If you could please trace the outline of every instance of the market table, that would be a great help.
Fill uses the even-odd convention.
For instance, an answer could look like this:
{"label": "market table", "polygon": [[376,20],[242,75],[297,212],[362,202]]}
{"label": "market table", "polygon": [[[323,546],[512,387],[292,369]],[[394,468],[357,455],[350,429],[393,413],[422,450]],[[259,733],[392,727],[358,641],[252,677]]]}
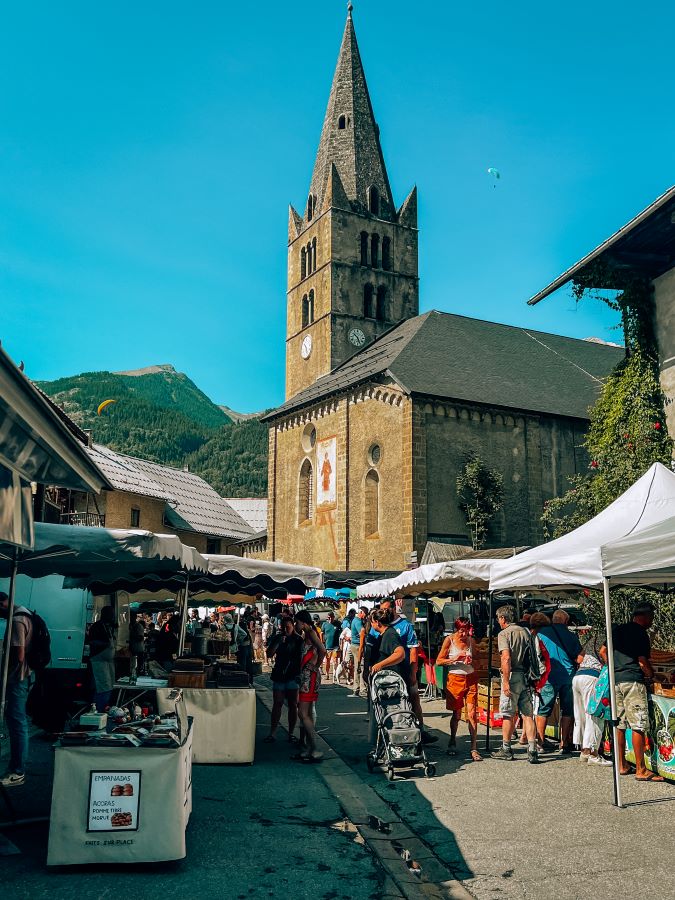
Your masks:
{"label": "market table", "polygon": [[134,703],[146,693],[168,687],[169,683],[168,679],[159,679],[146,676],[138,676],[135,683],[131,683],[129,675],[118,679],[114,684],[113,689],[118,691],[117,695],[116,706],[124,706],[130,703]]}
{"label": "market table", "polygon": [[[256,696],[254,688],[248,687],[226,688],[181,688],[188,716],[194,717],[197,727],[193,750],[193,762],[198,763],[252,763],[254,759],[256,720]],[[158,689],[157,694],[158,709],[160,713],[174,708],[169,698],[170,689]]]}
{"label": "market table", "polygon": [[82,864],[155,862],[182,859],[186,854],[185,832],[192,808],[192,759],[193,729],[190,723],[183,743],[174,747],[96,746],[56,746],[47,864],[51,866]]}

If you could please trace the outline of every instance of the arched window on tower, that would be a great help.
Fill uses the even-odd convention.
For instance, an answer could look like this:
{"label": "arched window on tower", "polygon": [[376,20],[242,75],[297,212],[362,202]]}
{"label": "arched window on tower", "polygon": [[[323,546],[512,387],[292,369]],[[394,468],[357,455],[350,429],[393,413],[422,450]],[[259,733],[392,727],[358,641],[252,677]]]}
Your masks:
{"label": "arched window on tower", "polygon": [[308,197],[307,206],[307,220],[310,221],[312,220],[314,213],[314,207],[315,201],[314,196],[310,193]]}
{"label": "arched window on tower", "polygon": [[383,322],[387,319],[386,311],[387,289],[383,286],[379,286],[377,290],[376,307],[376,317],[378,321]]}
{"label": "arched window on tower", "polygon": [[368,203],[369,211],[374,215],[378,216],[380,213],[380,196],[377,187],[373,185],[369,188],[368,195]]}
{"label": "arched window on tower", "polygon": [[312,324],[314,321],[314,317],[315,295],[314,291],[313,289],[309,291],[308,302],[308,324]]}
{"label": "arched window on tower", "polygon": [[307,254],[306,249],[304,246],[301,250],[301,279],[304,279],[307,275]]}
{"label": "arched window on tower", "polygon": [[368,318],[370,319],[374,318],[374,292],[373,285],[369,283],[364,285],[364,291],[363,312],[364,318]]}
{"label": "arched window on tower", "polygon": [[368,234],[364,231],[360,233],[360,263],[363,267],[368,265]]}
{"label": "arched window on tower", "polygon": [[312,246],[310,241],[306,246],[305,251],[306,249],[307,265],[307,275],[311,275],[313,271],[312,262]]}
{"label": "arched window on tower", "polygon": [[338,129],[343,131],[346,127],[346,119],[345,115],[340,115],[338,121]]}
{"label": "arched window on tower", "polygon": [[379,529],[379,476],[375,470],[371,469],[367,474],[365,480],[364,514],[365,528],[365,536],[370,537],[377,536]]}
{"label": "arched window on tower", "polygon": [[391,241],[389,237],[385,236],[382,240],[382,268],[386,270],[392,270],[391,249]]}
{"label": "arched window on tower", "polygon": [[312,241],[312,272],[316,271],[317,265],[317,239],[315,236]]}
{"label": "arched window on tower", "polygon": [[374,268],[379,268],[379,244],[380,240],[379,235],[373,234],[371,237],[371,266]]}
{"label": "arched window on tower", "polygon": [[313,517],[313,495],[314,491],[313,478],[313,470],[312,465],[309,459],[305,459],[302,464],[299,477],[298,494],[298,523],[301,524],[311,521]]}
{"label": "arched window on tower", "polygon": [[302,328],[306,328],[309,323],[309,307],[308,296],[305,294],[302,299]]}

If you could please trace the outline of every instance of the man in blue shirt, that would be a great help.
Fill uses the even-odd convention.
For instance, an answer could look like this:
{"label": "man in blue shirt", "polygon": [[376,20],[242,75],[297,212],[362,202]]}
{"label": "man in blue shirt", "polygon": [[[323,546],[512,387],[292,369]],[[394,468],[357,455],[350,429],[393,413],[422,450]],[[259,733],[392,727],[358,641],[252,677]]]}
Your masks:
{"label": "man in blue shirt", "polygon": [[423,715],[417,682],[419,641],[413,625],[402,615],[396,613],[395,602],[387,599],[380,604],[380,610],[388,610],[392,619],[391,624],[398,634],[406,652],[406,660],[410,668],[410,680],[408,686],[411,704],[420,724],[422,736],[422,742],[427,744],[436,742],[438,738],[423,729]]}
{"label": "man in blue shirt", "polygon": [[349,697],[367,697],[367,687],[364,683],[363,678],[361,662],[361,633],[364,627],[364,621],[368,614],[368,609],[365,607],[361,607],[352,620],[351,625],[350,660],[350,666],[353,666],[353,692]]}
{"label": "man in blue shirt", "polygon": [[540,629],[539,636],[550,656],[551,668],[548,681],[553,690],[551,698],[545,703],[541,703],[537,711],[536,722],[539,740],[543,745],[547,720],[552,712],[556,697],[559,696],[561,720],[561,740],[560,749],[562,753],[570,753],[574,750],[572,745],[574,705],[572,684],[581,652],[581,646],[577,636],[568,629],[570,617],[564,610],[558,609],[553,613],[552,624]]}
{"label": "man in blue shirt", "polygon": [[325,668],[326,677],[330,677],[331,660],[335,666],[339,644],[339,632],[335,620],[335,614],[329,611],[327,620],[323,622],[321,628],[323,641],[326,649]]}

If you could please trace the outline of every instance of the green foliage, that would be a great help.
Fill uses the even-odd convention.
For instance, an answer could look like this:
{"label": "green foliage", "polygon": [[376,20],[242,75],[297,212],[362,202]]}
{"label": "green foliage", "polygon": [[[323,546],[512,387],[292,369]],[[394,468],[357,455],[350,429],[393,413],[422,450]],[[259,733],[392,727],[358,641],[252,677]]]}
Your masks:
{"label": "green foliage", "polygon": [[479,549],[484,545],[492,518],[501,510],[503,503],[503,478],[501,473],[488,469],[477,454],[472,454],[467,460],[463,469],[456,481],[457,493],[460,508],[465,516],[472,535],[473,549]]}
{"label": "green foliage", "polygon": [[[160,371],[137,376],[121,375],[108,372],[94,372],[37,384],[82,428],[91,429],[94,441],[122,453],[177,467],[187,464],[225,496],[266,496],[268,437],[267,428],[254,418],[237,425],[185,376],[168,367],[161,367]],[[105,399],[117,400],[97,416],[97,407]]]}
{"label": "green foliage", "polygon": [[656,461],[670,466],[673,446],[665,425],[662,393],[655,364],[638,350],[618,365],[604,384],[599,399],[590,412],[590,427],[584,444],[590,460],[588,473],[574,476],[570,489],[561,497],[548,502],[541,518],[547,537],[556,537],[580,525],[600,512],[629,487]]}
{"label": "green foliage", "polygon": [[188,458],[191,471],[197,472],[223,496],[232,497],[263,497],[267,496],[268,456],[268,428],[256,418],[222,428]]}

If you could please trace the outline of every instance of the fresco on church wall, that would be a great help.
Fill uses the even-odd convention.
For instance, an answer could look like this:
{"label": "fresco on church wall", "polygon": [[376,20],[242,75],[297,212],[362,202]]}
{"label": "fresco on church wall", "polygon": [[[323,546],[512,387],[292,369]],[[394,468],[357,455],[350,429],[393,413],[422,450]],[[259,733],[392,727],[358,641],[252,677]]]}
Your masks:
{"label": "fresco on church wall", "polygon": [[324,509],[336,508],[337,502],[336,474],[337,470],[337,438],[333,436],[319,441],[317,445],[317,494],[316,498],[317,508]]}

